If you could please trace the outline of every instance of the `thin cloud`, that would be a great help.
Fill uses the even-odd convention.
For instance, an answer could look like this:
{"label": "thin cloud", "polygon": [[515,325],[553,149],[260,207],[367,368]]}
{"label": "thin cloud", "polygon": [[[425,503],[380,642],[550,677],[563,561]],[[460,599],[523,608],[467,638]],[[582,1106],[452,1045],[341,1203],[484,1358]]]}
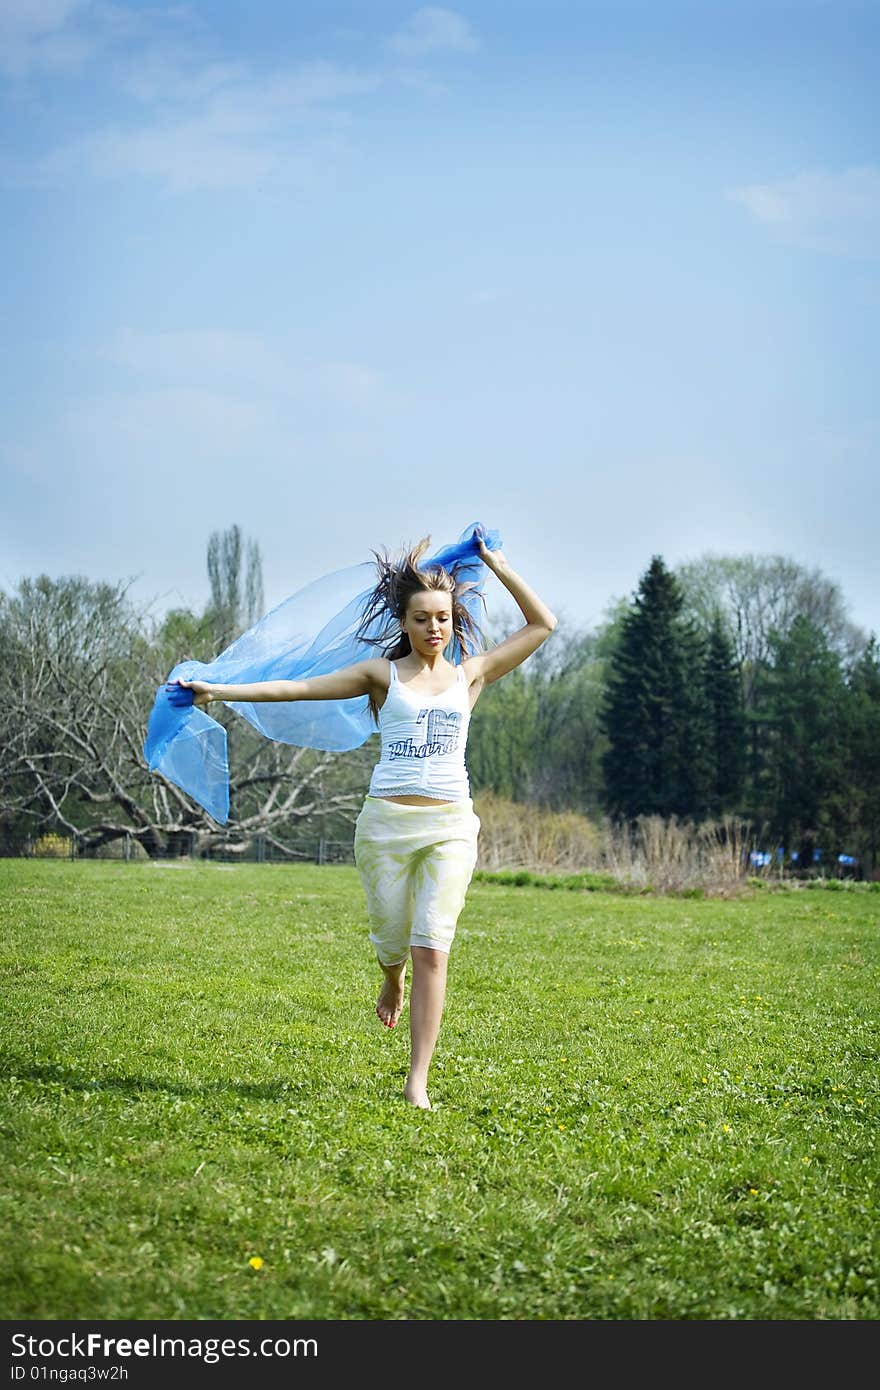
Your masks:
{"label": "thin cloud", "polygon": [[173,6],[133,10],[101,0],[0,0],[0,75],[10,78],[13,90],[41,77],[50,68],[67,67],[69,77],[88,78],[128,100],[128,108],[112,119],[26,156],[8,151],[0,157],[0,176],[6,184],[47,186],[90,178],[108,181],[129,177],[151,180],[177,193],[199,190],[245,189],[270,185],[302,187],[321,180],[347,146],[344,136],[351,119],[344,104],[377,88],[381,75],[348,70],[334,63],[317,60],[262,73],[247,63],[219,61],[211,53],[211,36],[187,7]]}
{"label": "thin cloud", "polygon": [[166,122],[135,130],[113,127],[96,132],[77,143],[57,151],[44,162],[43,169],[48,173],[65,174],[86,171],[96,178],[109,180],[129,176],[151,178],[166,185],[173,193],[204,189],[247,188],[263,182],[277,172],[274,156],[268,152],[229,137],[220,137],[204,122]]}
{"label": "thin cloud", "polygon": [[784,241],[828,252],[875,256],[880,252],[880,167],[866,164],[839,172],[807,171],[781,181],[744,186],[728,190],[727,196],[747,209],[752,218]]}
{"label": "thin cloud", "polygon": [[153,37],[167,23],[175,30],[190,22],[188,12],[177,6],[151,8],[146,14],[106,0],[0,0],[0,73],[15,81],[27,80],[43,72],[63,72],[73,74],[126,43]]}
{"label": "thin cloud", "polygon": [[129,178],[151,181],[178,195],[203,190],[298,188],[317,186],[352,148],[348,133],[355,120],[350,107],[391,80],[437,92],[437,83],[413,66],[414,58],[474,50],[478,42],[466,21],[454,11],[430,6],[416,11],[390,41],[392,52],[408,61],[402,72],[392,66],[367,70],[317,58],[264,73],[248,62],[218,60],[210,32],[191,9],[175,5],[137,11],[102,0],[0,0],[7,75],[32,76],[52,65],[92,71],[95,81],[114,89],[129,104],[100,126],[82,129],[38,153],[0,156],[0,177],[6,184],[49,186],[90,178],[106,182]]}
{"label": "thin cloud", "polygon": [[188,53],[165,46],[158,46],[151,51],[139,54],[132,60],[120,60],[114,67],[112,78],[117,90],[144,106],[188,104],[194,106],[209,99],[217,92],[248,81],[248,71],[242,63],[220,63],[207,60],[198,68]]}
{"label": "thin cloud", "polygon": [[369,410],[375,407],[384,393],[382,378],[374,369],[355,363],[336,361],[323,364],[311,370],[306,377],[307,382],[316,392],[323,393],[328,399],[353,410]]}
{"label": "thin cloud", "polygon": [[83,8],[83,0],[5,0],[0,9],[0,70],[10,77],[21,77],[38,68],[78,67],[89,55],[93,46],[82,32],[76,32],[71,22]]}
{"label": "thin cloud", "polygon": [[150,391],[162,385],[185,383],[194,400],[200,391],[244,391],[251,400],[275,396],[279,405],[307,402],[346,408],[356,411],[370,410],[388,400],[381,374],[365,364],[335,360],[324,362],[297,362],[289,352],[270,344],[258,336],[217,330],[185,330],[151,334],[125,326],[98,353],[99,358],[129,371]]}
{"label": "thin cloud", "polygon": [[162,113],[141,122],[107,125],[52,151],[34,166],[34,174],[46,180],[81,176],[84,171],[96,178],[109,180],[129,176],[153,179],[175,192],[209,189],[251,188],[264,184],[301,186],[319,180],[344,148],[347,116],[338,103],[373,91],[381,79],[374,75],[349,72],[321,61],[259,80],[236,67],[211,66],[189,77],[175,65],[151,66],[140,77],[130,71],[127,79],[132,93]]}
{"label": "thin cloud", "polygon": [[443,53],[475,51],[479,46],[479,40],[466,19],[455,11],[439,7],[428,6],[418,9],[388,40],[388,46],[400,56],[408,59]]}
{"label": "thin cloud", "polygon": [[140,392],[125,392],[79,403],[70,409],[64,420],[65,432],[74,443],[84,447],[93,460],[111,464],[114,458],[133,450],[145,455],[154,450],[158,439],[165,447],[159,452],[168,459],[171,441],[175,441],[173,453],[178,459],[181,453],[204,460],[241,454],[253,439],[266,430],[267,414],[259,403],[244,397],[236,398],[225,392],[180,387]]}
{"label": "thin cloud", "polygon": [[292,370],[281,355],[256,335],[209,330],[189,330],[149,333],[126,326],[120,329],[112,340],[97,353],[102,360],[126,369],[135,375],[157,381],[178,382],[183,379],[191,384],[223,386],[232,381],[251,389],[258,385],[263,391],[284,391],[290,388]]}

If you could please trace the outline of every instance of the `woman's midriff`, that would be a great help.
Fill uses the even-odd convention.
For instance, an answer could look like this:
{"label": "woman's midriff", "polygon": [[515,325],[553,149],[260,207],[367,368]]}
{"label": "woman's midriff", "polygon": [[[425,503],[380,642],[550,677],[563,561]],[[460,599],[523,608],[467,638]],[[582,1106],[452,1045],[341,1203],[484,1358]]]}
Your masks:
{"label": "woman's midriff", "polygon": [[413,796],[379,796],[374,799],[382,799],[399,804],[415,806],[425,806],[455,804],[449,800],[440,800],[436,798]]}

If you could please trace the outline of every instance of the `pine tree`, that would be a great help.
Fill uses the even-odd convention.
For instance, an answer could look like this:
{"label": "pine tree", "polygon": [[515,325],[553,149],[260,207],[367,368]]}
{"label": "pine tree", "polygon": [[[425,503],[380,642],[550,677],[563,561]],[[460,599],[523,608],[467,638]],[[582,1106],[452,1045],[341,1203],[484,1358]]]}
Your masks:
{"label": "pine tree", "polygon": [[733,645],[724,627],[720,613],[716,611],[709,634],[703,670],[703,678],[707,719],[707,810],[710,815],[719,816],[738,809],[742,794],[745,765],[745,722],[742,708],[741,681]]}
{"label": "pine tree", "polygon": [[880,656],[876,636],[872,635],[865,649],[854,665],[847,683],[847,772],[846,781],[849,798],[849,842],[846,848],[849,853],[857,852],[862,873],[872,878],[876,872],[880,847]]}
{"label": "pine tree", "polygon": [[683,600],[679,585],[660,557],[655,555],[642,578],[632,605],[623,618],[620,636],[610,662],[608,685],[602,711],[602,724],[609,743],[603,761],[606,806],[613,815],[631,819],[642,814],[697,816],[704,812],[706,723],[701,674],[704,657],[699,637],[681,618]]}
{"label": "pine tree", "polygon": [[[773,665],[768,696],[768,722],[772,735],[767,759],[771,797],[769,808],[773,828],[788,853],[797,850],[801,863],[812,861],[812,849],[821,847],[828,856],[840,831],[840,812],[844,790],[846,691],[839,655],[832,651],[823,632],[806,617],[796,618],[785,636],[774,633],[771,638]],[[832,843],[823,843],[830,835]]]}

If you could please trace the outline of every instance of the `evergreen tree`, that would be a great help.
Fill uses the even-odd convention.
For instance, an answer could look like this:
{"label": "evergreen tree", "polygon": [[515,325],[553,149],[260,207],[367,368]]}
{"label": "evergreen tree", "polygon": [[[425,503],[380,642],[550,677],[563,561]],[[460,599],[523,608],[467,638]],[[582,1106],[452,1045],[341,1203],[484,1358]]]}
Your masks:
{"label": "evergreen tree", "polygon": [[772,673],[768,693],[767,724],[771,735],[768,753],[769,810],[771,826],[787,852],[797,851],[801,867],[809,867],[813,848],[821,848],[827,861],[840,838],[845,764],[846,690],[839,656],[831,650],[826,635],[806,617],[795,618],[786,635],[771,634]]}
{"label": "evergreen tree", "polygon": [[846,779],[849,803],[849,842],[845,849],[859,858],[862,873],[868,877],[875,877],[880,849],[880,656],[876,636],[872,635],[866,649],[857,660],[847,681],[847,760]]}
{"label": "evergreen tree", "polygon": [[745,725],[742,703],[740,675],[733,645],[725,629],[721,614],[716,610],[708,637],[703,672],[707,725],[707,808],[710,815],[719,816],[738,809],[742,793],[745,767]]}
{"label": "evergreen tree", "polygon": [[609,676],[601,718],[609,744],[603,758],[606,806],[613,815],[630,819],[642,814],[697,816],[705,812],[706,784],[706,710],[700,678],[704,657],[698,635],[681,618],[683,599],[678,583],[659,556],[654,556],[642,579],[630,610],[623,617],[619,638],[609,664]]}

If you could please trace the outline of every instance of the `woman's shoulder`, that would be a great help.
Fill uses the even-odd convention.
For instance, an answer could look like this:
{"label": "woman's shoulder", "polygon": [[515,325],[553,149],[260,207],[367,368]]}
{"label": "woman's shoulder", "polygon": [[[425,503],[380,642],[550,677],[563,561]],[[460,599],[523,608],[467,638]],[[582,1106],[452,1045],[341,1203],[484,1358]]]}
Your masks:
{"label": "woman's shoulder", "polygon": [[364,674],[370,684],[385,691],[388,687],[392,678],[392,664],[386,657],[369,657],[358,663],[358,667]]}

